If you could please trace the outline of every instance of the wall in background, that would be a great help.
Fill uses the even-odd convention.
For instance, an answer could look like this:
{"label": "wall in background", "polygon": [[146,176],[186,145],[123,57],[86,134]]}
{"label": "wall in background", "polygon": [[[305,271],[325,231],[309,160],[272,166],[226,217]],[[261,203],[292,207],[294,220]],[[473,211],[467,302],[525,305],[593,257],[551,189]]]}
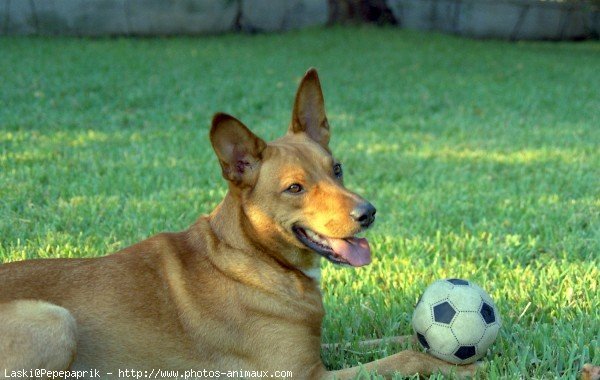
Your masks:
{"label": "wall in background", "polygon": [[389,24],[411,29],[440,31],[477,38],[526,39],[549,39],[553,40],[598,38],[600,31],[600,6],[598,0],[545,1],[531,0],[0,0],[0,35],[62,35],[85,36],[137,35],[144,36],[213,34],[238,31],[247,32],[279,32],[308,27],[339,23],[362,23]]}
{"label": "wall in background", "polygon": [[124,35],[145,35],[214,34],[239,30],[251,32],[260,31],[283,31],[317,25],[325,25],[328,19],[328,0],[134,0],[0,0],[0,33],[7,35],[64,35],[87,36]]}

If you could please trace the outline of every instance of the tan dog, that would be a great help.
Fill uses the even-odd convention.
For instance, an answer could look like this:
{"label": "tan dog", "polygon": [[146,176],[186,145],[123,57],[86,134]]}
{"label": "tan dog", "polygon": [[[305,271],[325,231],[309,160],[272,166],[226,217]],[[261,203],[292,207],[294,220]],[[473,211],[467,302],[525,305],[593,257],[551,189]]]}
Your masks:
{"label": "tan dog", "polygon": [[[330,134],[321,88],[316,71],[311,68],[304,77],[296,95],[291,124],[286,136],[267,144],[236,119],[224,114],[217,114],[212,121],[210,138],[230,190],[219,206],[208,216],[203,216],[185,232],[162,233],[103,258],[33,260],[0,265],[0,376],[33,376],[29,369],[85,371],[77,373],[86,378],[110,378],[127,373],[157,378],[171,378],[167,370],[179,370],[180,377],[207,377],[207,371],[219,371],[222,377],[251,377],[261,370],[264,377],[291,377],[299,379],[353,378],[359,373],[359,367],[327,372],[320,358],[321,325],[324,313],[319,285],[321,257],[334,263],[358,266],[369,264],[371,253],[366,239],[353,237],[374,223],[375,207],[343,186],[341,165],[332,155],[328,146]],[[445,372],[472,373],[474,366],[456,367],[419,352],[405,351],[365,365],[365,370],[377,370],[381,375]]]}

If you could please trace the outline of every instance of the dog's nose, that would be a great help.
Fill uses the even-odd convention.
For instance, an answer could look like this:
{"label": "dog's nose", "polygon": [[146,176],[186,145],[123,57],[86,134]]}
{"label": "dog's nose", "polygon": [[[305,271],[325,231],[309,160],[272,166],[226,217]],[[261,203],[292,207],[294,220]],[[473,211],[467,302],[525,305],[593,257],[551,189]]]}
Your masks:
{"label": "dog's nose", "polygon": [[373,223],[375,219],[376,209],[372,204],[368,202],[364,202],[355,207],[350,214],[352,218],[356,221],[363,227],[368,227]]}

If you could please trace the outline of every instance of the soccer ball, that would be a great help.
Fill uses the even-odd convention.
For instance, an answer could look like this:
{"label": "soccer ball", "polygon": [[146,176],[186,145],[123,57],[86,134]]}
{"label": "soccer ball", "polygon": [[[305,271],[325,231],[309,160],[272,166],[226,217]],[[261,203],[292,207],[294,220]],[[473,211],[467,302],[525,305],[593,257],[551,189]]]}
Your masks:
{"label": "soccer ball", "polygon": [[501,323],[500,316],[492,299],[484,290],[472,282],[461,279],[447,279],[436,281],[427,288],[418,301],[413,316],[412,323],[417,339],[422,347],[430,354],[445,361],[457,364],[469,364],[484,356],[491,345],[496,339]]}

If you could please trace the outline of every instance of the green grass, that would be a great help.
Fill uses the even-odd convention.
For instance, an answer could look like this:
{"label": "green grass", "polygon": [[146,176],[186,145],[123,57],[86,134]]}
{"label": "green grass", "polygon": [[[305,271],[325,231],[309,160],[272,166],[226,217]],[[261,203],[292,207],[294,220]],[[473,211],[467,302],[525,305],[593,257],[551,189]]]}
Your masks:
{"label": "green grass", "polygon": [[[447,36],[375,28],[336,28],[272,35],[158,39],[0,39],[0,260],[5,262],[38,257],[101,256],[163,230],[182,230],[217,204],[226,190],[206,135],[212,113],[220,110],[234,114],[267,140],[283,134],[289,121],[292,99],[300,76],[312,65],[319,69],[333,132],[332,147],[345,164],[346,184],[372,201],[379,209],[377,226],[369,234],[375,262],[364,270],[338,269],[323,263],[324,302],[328,311],[323,330],[324,342],[352,341],[411,333],[410,318],[418,294],[434,279],[453,276],[472,279],[492,293],[503,315],[504,327],[491,351],[483,378],[574,378],[584,361],[600,364],[600,258],[600,43],[515,43],[469,40]],[[345,352],[323,352],[324,361],[331,368],[353,365],[389,354],[399,347],[387,346],[370,353],[355,347]]]}

